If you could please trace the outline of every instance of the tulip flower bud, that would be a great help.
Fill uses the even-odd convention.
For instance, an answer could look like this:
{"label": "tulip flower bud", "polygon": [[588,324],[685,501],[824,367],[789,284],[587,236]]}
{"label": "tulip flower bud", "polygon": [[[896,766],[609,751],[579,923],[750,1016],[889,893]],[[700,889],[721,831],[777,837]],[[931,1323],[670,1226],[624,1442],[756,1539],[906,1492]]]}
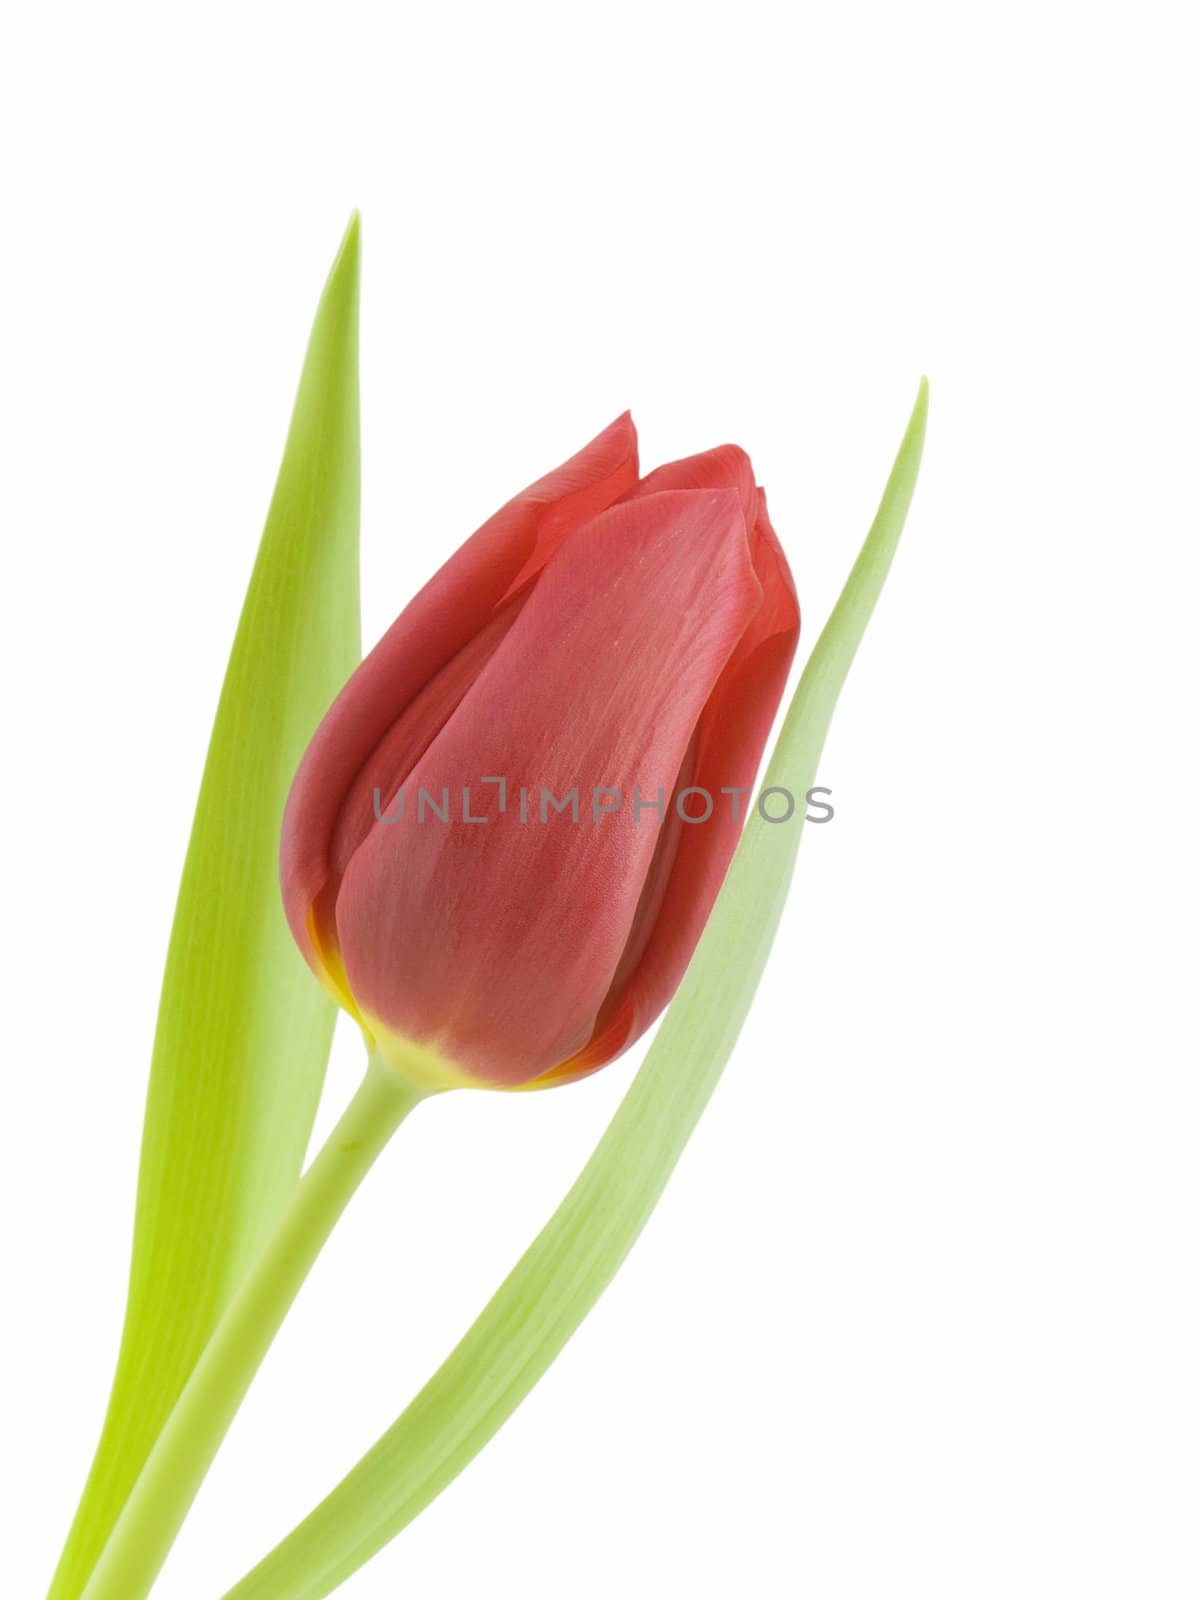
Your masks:
{"label": "tulip flower bud", "polygon": [[745,453],[729,445],[661,468],[639,481],[635,430],[628,414],[487,521],[420,592],[343,688],[306,752],[287,803],[280,860],[284,902],[291,928],[309,964],[389,1063],[429,1086],[538,1086],[584,1075],[620,1054],[652,1023],[678,986],[727,869],[797,640],[799,616],[791,577]]}

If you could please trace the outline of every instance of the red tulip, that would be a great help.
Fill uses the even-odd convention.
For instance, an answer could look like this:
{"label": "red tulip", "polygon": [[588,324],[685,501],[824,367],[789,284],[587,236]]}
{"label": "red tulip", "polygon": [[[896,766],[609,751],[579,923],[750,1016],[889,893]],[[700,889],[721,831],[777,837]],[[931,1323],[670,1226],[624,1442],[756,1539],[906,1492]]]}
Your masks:
{"label": "red tulip", "polygon": [[628,414],[487,521],[416,597],[348,682],[313,738],[291,790],[284,821],[281,867],[285,911],[305,958],[389,1062],[436,1087],[464,1083],[511,1087],[566,1080],[596,1069],[626,1049],[656,1018],[678,985],[726,872],[795,646],[800,623],[792,580],[745,452],[730,445],[662,467],[639,481],[635,430]]}

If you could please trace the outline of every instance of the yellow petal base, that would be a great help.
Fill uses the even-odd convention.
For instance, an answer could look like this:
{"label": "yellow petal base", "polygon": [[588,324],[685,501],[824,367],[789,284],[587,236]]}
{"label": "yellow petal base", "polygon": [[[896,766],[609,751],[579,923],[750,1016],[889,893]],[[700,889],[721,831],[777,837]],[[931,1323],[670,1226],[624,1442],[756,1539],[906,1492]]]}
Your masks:
{"label": "yellow petal base", "polygon": [[424,1095],[457,1088],[486,1088],[491,1086],[471,1075],[430,1048],[390,1032],[386,1025],[368,1014],[363,1014],[361,1019],[369,1054],[391,1071],[404,1078]]}

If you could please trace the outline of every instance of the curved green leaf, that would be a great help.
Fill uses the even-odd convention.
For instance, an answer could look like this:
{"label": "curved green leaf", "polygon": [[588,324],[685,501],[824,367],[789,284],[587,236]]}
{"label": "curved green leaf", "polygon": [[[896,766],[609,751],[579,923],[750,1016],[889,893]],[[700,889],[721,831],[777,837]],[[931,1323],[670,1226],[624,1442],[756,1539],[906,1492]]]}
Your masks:
{"label": "curved green leaf", "polygon": [[322,714],[358,660],[358,547],[360,488],[358,368],[359,221],[353,217],[330,275],[315,319],[279,475],[220,697],[182,879],[165,970],[146,1109],[126,1319],[107,1416],[87,1484],[50,1590],[50,1600],[78,1599],[151,1448],[244,1270],[281,1214],[301,1170],[327,1062],[335,1012],[298,955],[282,913],[276,872],[281,812],[295,768]]}
{"label": "curved green leaf", "polygon": [[[226,1600],[320,1600],[351,1575],[420,1512],[482,1448],[543,1374],[609,1282],[648,1219],[725,1066],[757,987],[784,904],[800,835],[801,806],[795,823],[771,826],[756,816],[749,824],[705,933],[645,1062],[579,1179],[541,1233],[453,1353],[392,1427],[321,1505],[226,1596]],[[915,485],[925,431],[927,389],[924,381],[871,532],[804,671],[770,763],[765,781],[803,795],[810,787],[840,689],[888,572]]]}

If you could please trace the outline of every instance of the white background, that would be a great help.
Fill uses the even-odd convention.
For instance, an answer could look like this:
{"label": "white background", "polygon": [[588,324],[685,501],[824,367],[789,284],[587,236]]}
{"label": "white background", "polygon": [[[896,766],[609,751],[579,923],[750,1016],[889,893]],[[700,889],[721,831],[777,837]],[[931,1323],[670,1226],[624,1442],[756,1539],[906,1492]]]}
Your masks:
{"label": "white background", "polygon": [[[1196,1595],[1200,1415],[1194,798],[1198,383],[1194,56],[1181,5],[609,5],[19,7],[0,39],[2,476],[6,1032],[0,1460],[5,1594],[36,1597],[47,1583],[99,1426],[120,1325],[141,1110],[163,952],[208,726],[279,454],[312,309],[352,204],[363,208],[364,601],[368,643],[454,545],[506,497],[632,405],[647,464],[731,438],[750,448],[796,570],[811,644],[867,526],[922,371],[933,381],[928,451],[907,535],[821,764],[838,816],[806,836],[794,895],[751,1024],[667,1195],[627,1267],[548,1378],[466,1474],[345,1592],[443,1600],[760,1595],[830,1599]],[[585,1085],[542,1097],[450,1096],[420,1111],[366,1186],[279,1340],[163,1576],[163,1600],[213,1600],[352,1464],[445,1354],[561,1195],[632,1076],[636,1054]],[[349,1096],[361,1062],[352,1030],[339,1034],[321,1127]]]}

